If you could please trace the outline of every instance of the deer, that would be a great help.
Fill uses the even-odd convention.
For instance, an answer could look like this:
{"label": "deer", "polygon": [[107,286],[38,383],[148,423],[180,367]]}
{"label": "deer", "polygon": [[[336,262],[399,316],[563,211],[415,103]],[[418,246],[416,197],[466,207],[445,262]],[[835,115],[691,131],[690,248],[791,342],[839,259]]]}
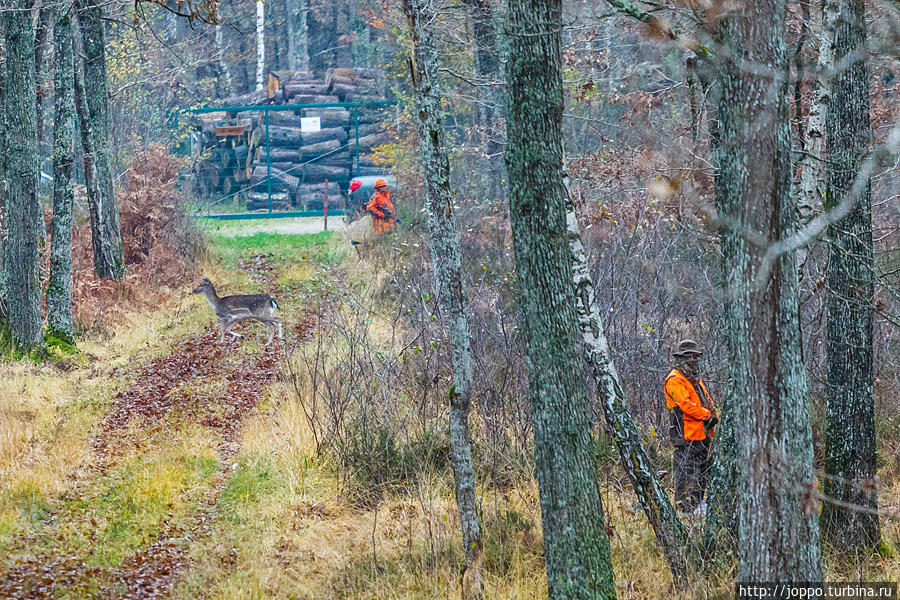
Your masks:
{"label": "deer", "polygon": [[280,318],[274,315],[274,310],[281,310],[275,298],[267,294],[234,295],[219,297],[212,282],[204,277],[200,284],[191,293],[205,295],[216,315],[220,320],[222,327],[220,340],[224,341],[226,332],[239,338],[243,336],[230,330],[233,325],[246,320],[256,320],[266,325],[269,329],[269,337],[267,343],[271,343],[276,330],[279,339],[283,339],[282,332],[282,324]]}

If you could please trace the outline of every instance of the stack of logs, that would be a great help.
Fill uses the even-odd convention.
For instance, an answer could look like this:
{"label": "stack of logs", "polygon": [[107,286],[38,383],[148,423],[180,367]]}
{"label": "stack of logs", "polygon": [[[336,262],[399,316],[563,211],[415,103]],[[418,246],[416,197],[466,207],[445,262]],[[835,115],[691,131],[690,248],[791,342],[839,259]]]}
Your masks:
{"label": "stack of logs", "polygon": [[[335,107],[286,110],[263,110],[223,111],[203,114],[195,122],[196,181],[201,194],[221,197],[245,197],[248,209],[280,209],[295,207],[311,210],[321,210],[326,196],[338,202],[352,176],[383,174],[384,168],[373,163],[372,148],[390,142],[390,136],[378,122],[379,109],[361,107],[357,109]],[[325,104],[343,102],[364,102],[384,100],[376,91],[376,80],[367,73],[351,69],[330,69],[324,80],[313,78],[304,71],[271,73],[269,89],[224,99],[222,107],[268,105]],[[318,117],[320,129],[316,131],[301,129],[301,118]]]}

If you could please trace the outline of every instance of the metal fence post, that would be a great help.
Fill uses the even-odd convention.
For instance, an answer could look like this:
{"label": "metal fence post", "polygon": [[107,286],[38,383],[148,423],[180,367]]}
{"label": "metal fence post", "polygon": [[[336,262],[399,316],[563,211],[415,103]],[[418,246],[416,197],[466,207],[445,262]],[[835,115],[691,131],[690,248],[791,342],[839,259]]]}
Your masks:
{"label": "metal fence post", "polygon": [[323,206],[324,220],[324,231],[327,231],[328,221],[328,203],[329,199],[328,188],[329,181],[328,178],[325,178],[325,186]]}
{"label": "metal fence post", "polygon": [[359,177],[359,109],[358,104],[354,104],[355,130],[355,164],[354,177]]}
{"label": "metal fence post", "polygon": [[269,111],[264,109],[265,115],[266,137],[266,151],[267,173],[268,211],[271,215],[272,211],[271,167],[271,150],[269,128]]}

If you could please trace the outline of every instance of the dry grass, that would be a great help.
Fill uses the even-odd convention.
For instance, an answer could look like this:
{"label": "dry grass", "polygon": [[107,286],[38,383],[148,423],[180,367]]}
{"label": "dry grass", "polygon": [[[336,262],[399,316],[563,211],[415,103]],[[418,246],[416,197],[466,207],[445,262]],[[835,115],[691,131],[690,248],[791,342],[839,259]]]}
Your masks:
{"label": "dry grass", "polygon": [[[273,382],[254,416],[244,425],[241,450],[228,464],[219,465],[207,431],[197,426],[150,428],[140,447],[129,447],[113,471],[99,481],[84,505],[58,499],[87,456],[89,437],[116,391],[127,385],[136,365],[166,353],[174,343],[201,330],[213,317],[203,298],[186,293],[194,282],[187,282],[156,309],[131,311],[103,332],[79,341],[86,358],[70,360],[63,368],[22,363],[0,364],[0,377],[9,391],[0,407],[0,554],[16,535],[35,529],[50,507],[70,516],[74,524],[94,517],[99,539],[84,538],[84,527],[59,528],[66,549],[96,544],[93,562],[111,566],[158,534],[162,520],[176,526],[193,524],[201,501],[212,498],[215,503],[203,533],[192,536],[187,551],[190,562],[171,597],[185,600],[198,598],[307,599],[462,599],[462,555],[451,483],[446,473],[425,472],[415,481],[384,494],[374,506],[350,502],[334,463],[315,451],[315,440],[300,403],[284,377]],[[527,478],[507,489],[478,489],[486,539],[482,573],[486,599],[546,599],[539,506],[535,481]],[[695,572],[688,592],[673,592],[666,563],[622,473],[613,466],[604,476],[603,498],[611,528],[611,544],[619,599],[732,598],[730,575]],[[284,247],[276,277],[291,319],[302,312],[305,294],[319,285],[331,263],[312,262]],[[848,562],[839,570],[829,554],[827,579],[899,580],[900,564],[895,555]],[[247,289],[256,283],[234,268],[238,257],[256,250],[237,246],[221,250],[200,266],[204,274],[232,290]],[[897,499],[900,493],[896,462],[886,461],[882,481],[882,506],[895,517],[883,519],[884,539],[896,550],[900,545]],[[342,271],[351,278],[374,285],[385,275],[352,254]],[[388,324],[377,319],[370,325],[369,342],[389,351],[394,339]],[[329,355],[329,368],[341,363],[341,353]],[[335,311],[354,311],[350,303],[337,305]],[[301,347],[291,359],[297,361],[310,348]],[[255,349],[257,341],[248,337],[245,349]],[[334,255],[316,249],[320,260]]]}

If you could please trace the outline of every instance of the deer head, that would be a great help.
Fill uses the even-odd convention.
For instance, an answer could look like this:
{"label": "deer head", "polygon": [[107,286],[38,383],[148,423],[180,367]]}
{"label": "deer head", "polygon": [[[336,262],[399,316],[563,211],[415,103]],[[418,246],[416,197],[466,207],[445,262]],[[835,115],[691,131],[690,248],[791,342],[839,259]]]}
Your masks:
{"label": "deer head", "polygon": [[192,292],[194,294],[206,294],[211,292],[215,295],[215,290],[213,284],[208,278],[204,277],[201,282]]}

